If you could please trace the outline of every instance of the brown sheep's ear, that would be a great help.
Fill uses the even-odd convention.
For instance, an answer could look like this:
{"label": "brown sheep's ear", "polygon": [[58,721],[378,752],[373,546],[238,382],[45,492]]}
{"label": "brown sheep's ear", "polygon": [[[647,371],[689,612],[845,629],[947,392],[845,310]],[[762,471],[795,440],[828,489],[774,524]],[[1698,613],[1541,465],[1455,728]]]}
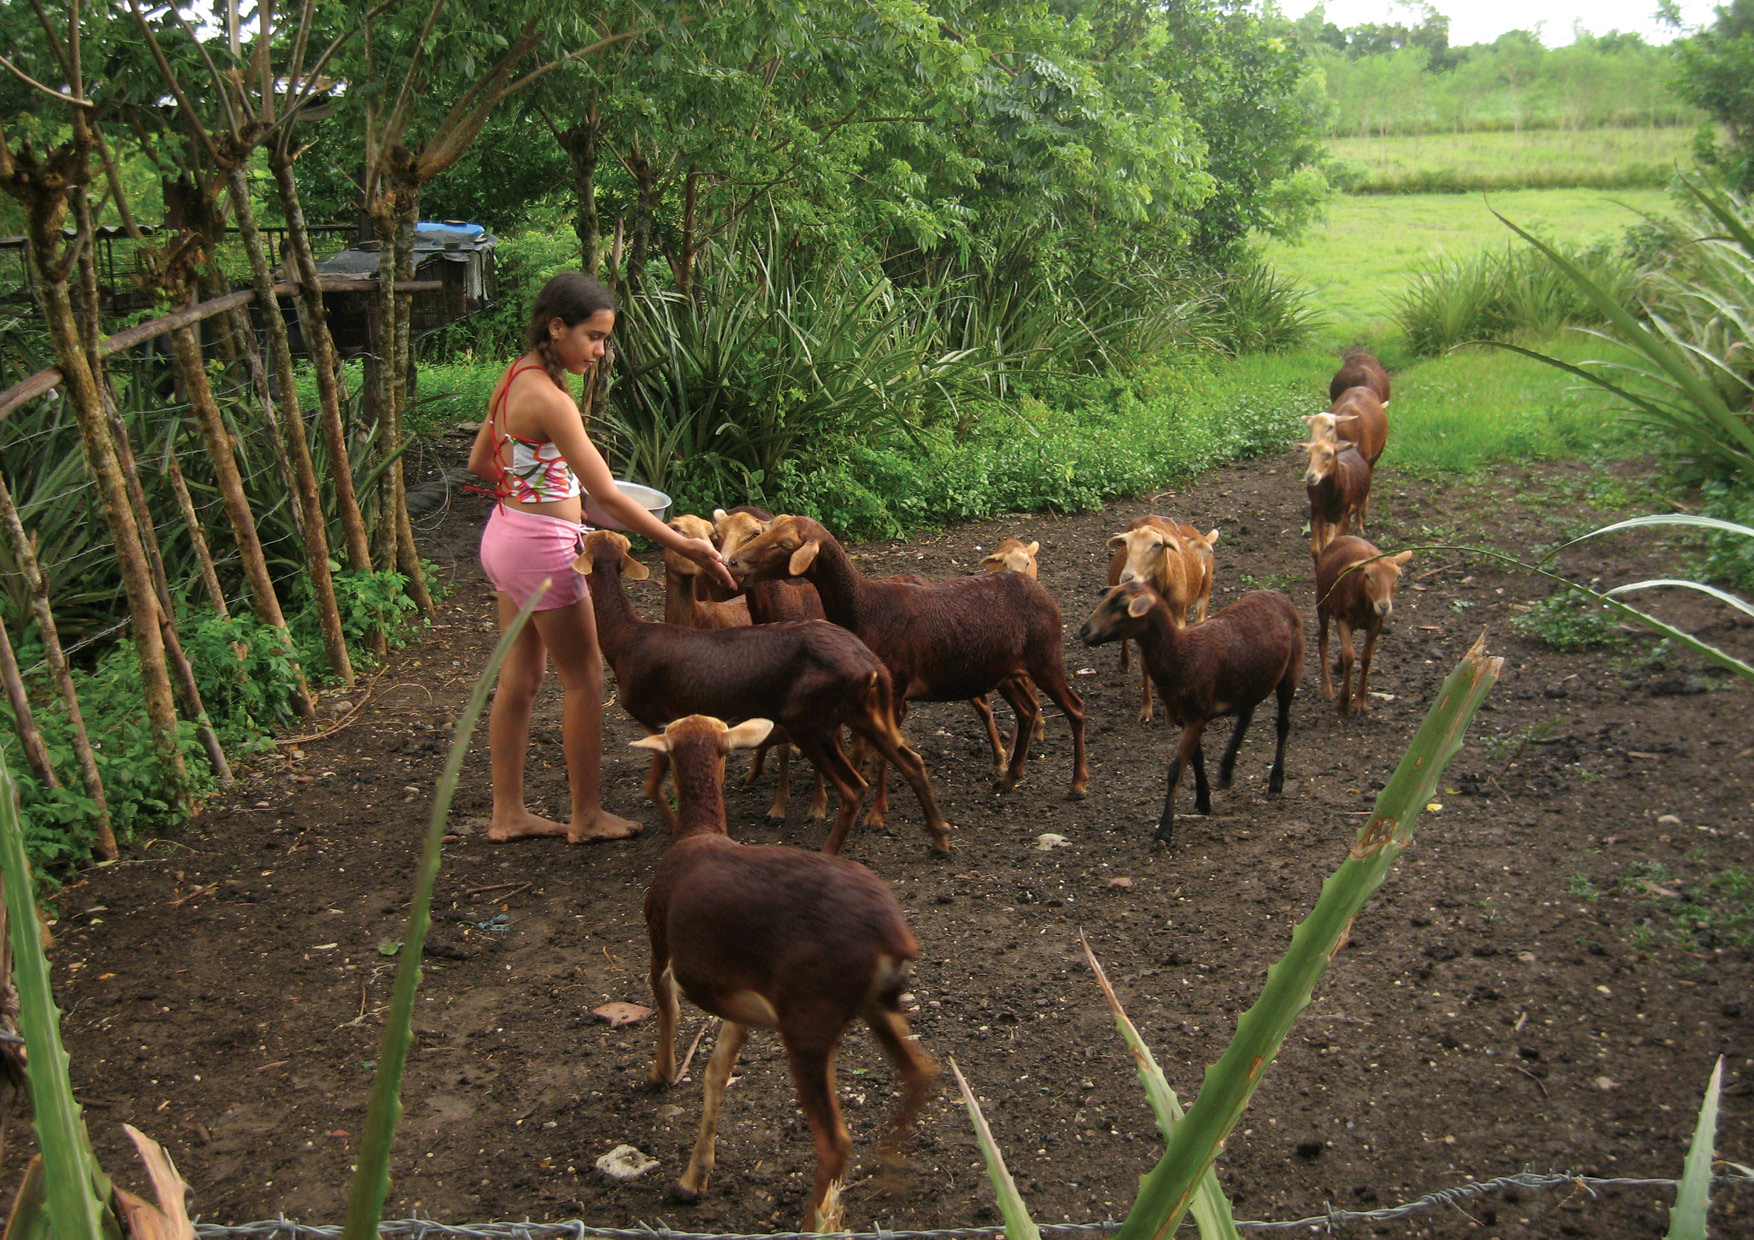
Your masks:
{"label": "brown sheep's ear", "polygon": [[1209,546],[1215,545],[1220,536],[1220,531],[1216,526],[1203,537]]}
{"label": "brown sheep's ear", "polygon": [[820,548],[820,543],[814,539],[805,543],[792,553],[788,567],[788,575],[795,577],[803,576],[816,559]]}
{"label": "brown sheep's ear", "polygon": [[646,566],[633,558],[629,552],[622,551],[623,562],[622,566],[624,575],[631,580],[641,581],[649,579],[650,573]]}
{"label": "brown sheep's ear", "polygon": [[773,721],[761,718],[752,718],[727,730],[723,743],[725,751],[756,748],[764,742],[774,727]]}
{"label": "brown sheep's ear", "polygon": [[631,746],[648,750],[658,754],[667,754],[671,751],[666,735],[659,733],[640,738],[629,742]]}
{"label": "brown sheep's ear", "polygon": [[996,566],[1000,568],[1004,567],[1002,559],[997,553],[992,553],[984,557],[980,562],[983,567],[991,565]]}
{"label": "brown sheep's ear", "polygon": [[1413,557],[1413,552],[1409,550],[1400,553],[1390,558],[1390,562],[1398,566],[1403,566],[1409,562]]}
{"label": "brown sheep's ear", "polygon": [[1128,615],[1135,618],[1145,615],[1152,608],[1153,600],[1149,594],[1141,592],[1136,594],[1128,601],[1127,610]]}
{"label": "brown sheep's ear", "polygon": [[572,563],[573,570],[581,575],[587,576],[592,573],[592,564],[588,553],[577,556]]}
{"label": "brown sheep's ear", "polygon": [[1039,541],[1031,541],[1025,548],[1029,555],[1034,556],[1037,554],[1039,547]]}
{"label": "brown sheep's ear", "polygon": [[1106,545],[1109,550],[1117,550],[1126,544],[1126,537],[1124,533],[1118,533],[1110,537]]}
{"label": "brown sheep's ear", "polygon": [[729,514],[727,511],[721,508],[715,508],[712,512],[712,518],[715,524],[721,522],[727,518]]}
{"label": "brown sheep's ear", "polygon": [[1336,415],[1335,420],[1336,424],[1346,423],[1352,421],[1358,420],[1359,415],[1355,414],[1348,414],[1346,415]]}

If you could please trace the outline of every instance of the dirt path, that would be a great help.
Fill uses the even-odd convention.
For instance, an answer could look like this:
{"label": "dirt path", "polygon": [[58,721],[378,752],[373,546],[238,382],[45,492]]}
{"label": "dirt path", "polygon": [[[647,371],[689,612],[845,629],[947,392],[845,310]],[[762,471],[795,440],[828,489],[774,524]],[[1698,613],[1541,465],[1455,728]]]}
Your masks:
{"label": "dirt path", "polygon": [[[1067,667],[1090,712],[1091,797],[1066,800],[1071,744],[1055,718],[1015,794],[992,793],[984,742],[966,705],[920,706],[907,722],[956,832],[953,859],[932,861],[905,789],[885,831],[855,830],[847,852],[894,884],[921,944],[914,1025],[928,1051],[969,1075],[1039,1222],[1121,1217],[1161,1148],[1130,1065],[1079,954],[1084,931],[1186,1102],[1365,814],[1441,680],[1481,630],[1509,663],[1409,852],[1370,905],[1275,1063],[1218,1168],[1240,1218],[1285,1219],[1380,1206],[1521,1170],[1674,1178],[1713,1058],[1726,1056],[1721,1155],[1754,1162],[1754,966],[1745,875],[1754,875],[1754,694],[1688,657],[1654,658],[1642,639],[1619,650],[1561,655],[1515,633],[1509,620],[1545,587],[1450,553],[1416,558],[1377,661],[1370,716],[1340,719],[1319,695],[1302,491],[1286,458],[1222,469],[1180,492],[1078,516],[985,522],[910,543],[856,548],[870,572],[964,573],[1002,535],[1040,539],[1044,578],[1074,634],[1102,582],[1105,537],[1145,510],[1221,527],[1215,608],[1249,587],[1286,588],[1305,615],[1311,653],[1295,712],[1285,796],[1264,795],[1272,728],[1262,717],[1211,817],[1185,816],[1173,850],[1150,845],[1171,736],[1134,721],[1137,689],[1111,650],[1067,645]],[[55,970],[75,1076],[104,1164],[126,1185],[120,1123],[131,1122],[168,1144],[206,1221],[341,1221],[419,838],[454,716],[492,641],[492,609],[471,550],[481,512],[464,503],[425,536],[456,585],[431,633],[395,657],[345,731],[277,754],[177,838],[137,841],[118,865],[90,871],[61,895]],[[647,1001],[641,891],[665,841],[652,829],[632,844],[488,846],[476,832],[487,809],[485,740],[478,741],[456,806],[417,1016],[389,1213],[463,1222],[525,1217],[747,1232],[795,1226],[813,1161],[775,1040],[752,1038],[725,1108],[716,1181],[698,1206],[667,1201],[699,1117],[698,1077],[662,1096],[645,1091],[652,1024],[612,1030],[589,1013],[607,1000]],[[862,1170],[848,1191],[848,1225],[899,1228],[992,1223],[996,1218],[967,1121],[944,1090],[929,1111],[911,1191],[886,1197],[868,1177],[891,1080],[874,1046],[859,1033],[844,1048],[839,1079]],[[1511,548],[1553,540],[1556,522],[1589,523],[1593,474],[1557,467],[1446,490],[1379,479],[1377,541],[1390,550],[1455,533]],[[1650,1237],[1666,1226],[1666,1192],[1631,1188],[1508,1193],[1346,1233],[1397,1236]],[[816,845],[819,823],[766,821],[767,786],[728,798],[738,838]],[[611,710],[610,802],[646,820],[634,726]],[[565,806],[556,694],[543,700],[530,765],[539,803]],[[1669,567],[1646,540],[1627,539],[1575,557],[1576,574],[1622,580]],[[617,1187],[592,1168],[599,1155],[626,1141],[660,1160],[648,1177]],[[1754,631],[1700,608],[1685,619],[1748,658]],[[1713,924],[1678,935],[1681,896],[1710,888]],[[1749,1228],[1747,1193],[1721,1196],[1713,1219],[1725,1235]],[[684,1039],[703,1023],[685,1007]]]}

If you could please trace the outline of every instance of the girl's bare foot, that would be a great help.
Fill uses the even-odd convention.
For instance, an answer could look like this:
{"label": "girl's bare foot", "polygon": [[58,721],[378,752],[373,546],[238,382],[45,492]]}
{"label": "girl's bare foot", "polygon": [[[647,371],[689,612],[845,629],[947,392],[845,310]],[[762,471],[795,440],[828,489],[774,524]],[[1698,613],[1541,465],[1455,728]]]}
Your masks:
{"label": "girl's bare foot", "polygon": [[642,831],[644,827],[640,823],[600,810],[593,818],[566,830],[568,843],[601,842],[631,838]]}
{"label": "girl's bare foot", "polygon": [[493,842],[508,842],[527,838],[565,836],[569,834],[569,826],[542,817],[525,810],[521,810],[507,815],[502,819],[496,816],[486,831],[486,838]]}

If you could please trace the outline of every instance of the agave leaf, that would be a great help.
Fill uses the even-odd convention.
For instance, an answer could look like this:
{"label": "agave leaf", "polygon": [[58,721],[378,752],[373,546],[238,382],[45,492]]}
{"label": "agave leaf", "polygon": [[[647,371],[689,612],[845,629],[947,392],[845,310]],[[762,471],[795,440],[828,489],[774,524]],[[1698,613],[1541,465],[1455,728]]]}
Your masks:
{"label": "agave leaf", "polygon": [[1754,605],[1710,584],[1685,579],[1659,578],[1630,583],[1615,587],[1605,592],[1607,598],[1640,590],[1659,587],[1681,587],[1705,593],[1749,615],[1754,617]]}
{"label": "agave leaf", "polygon": [[432,896],[442,857],[442,842],[450,806],[469,741],[501,666],[545,590],[539,588],[507,627],[485,666],[457,723],[449,755],[434,794],[428,828],[416,872],[415,888],[399,955],[397,972],[344,1223],[343,1240],[378,1240],[378,1225],[390,1183],[389,1157],[401,1111],[400,1083],[412,1037],[412,1012],[421,974],[420,961],[430,918]]}
{"label": "agave leaf", "polygon": [[[1127,1016],[1105,972],[1081,931],[1080,938],[1085,954],[1122,1035],[1135,1059],[1139,1078],[1166,1142],[1184,1113],[1178,1098],[1137,1029]],[[1190,1207],[1203,1240],[1240,1240],[1230,1203],[1219,1185],[1214,1167],[1207,1167]]]}
{"label": "agave leaf", "polygon": [[1346,858],[1325,883],[1311,914],[1293,931],[1290,949],[1269,971],[1260,999],[1238,1019],[1236,1034],[1219,1062],[1208,1069],[1197,1101],[1175,1128],[1160,1163],[1142,1179],[1138,1198],[1119,1232],[1118,1240],[1168,1240],[1186,1213],[1200,1181],[1241,1116],[1261,1078],[1332,959],[1346,941],[1353,921],[1411,839],[1417,820],[1447,764],[1460,749],[1465,729],[1499,673],[1503,659],[1486,656],[1482,637],[1450,674]]}
{"label": "agave leaf", "polygon": [[189,1187],[162,1146],[132,1125],[124,1124],[123,1129],[135,1146],[148,1175],[156,1205],[118,1188],[116,1195],[128,1224],[127,1229],[133,1240],[195,1240],[195,1231],[187,1212],[186,1197]]}
{"label": "agave leaf", "polygon": [[980,1107],[953,1057],[949,1063],[966,1106],[986,1161],[988,1176],[993,1185],[1005,1226],[1008,1240],[1041,1240],[1039,1229],[1029,1215],[1025,1204],[1006,1166],[1001,1152],[985,1120]]}
{"label": "agave leaf", "polygon": [[1723,1066],[1722,1057],[1718,1056],[1699,1113],[1692,1142],[1685,1160],[1683,1176],[1677,1190],[1677,1198],[1670,1215],[1670,1225],[1664,1240],[1706,1240],[1713,1147],[1717,1125]]}
{"label": "agave leaf", "polygon": [[[1754,456],[1754,432],[1687,364],[1670,341],[1642,324],[1555,249],[1511,222],[1501,214],[1494,212],[1499,220],[1548,257],[1623,336],[1665,372],[1670,382],[1686,396],[1688,404],[1700,415],[1716,425],[1748,455]],[[1529,352],[1529,356],[1552,362],[1541,354]],[[1588,372],[1581,372],[1586,379],[1597,382]]]}
{"label": "agave leaf", "polygon": [[1677,176],[1688,191],[1726,230],[1737,245],[1750,256],[1754,256],[1754,234],[1747,226],[1729,207],[1723,198],[1701,187],[1683,172]]}
{"label": "agave leaf", "polygon": [[110,1187],[91,1150],[89,1136],[71,1083],[68,1057],[59,1034],[59,1012],[55,1005],[43,948],[33,879],[24,848],[17,789],[4,760],[0,756],[0,882],[7,910],[15,985],[20,1006],[19,1027],[26,1041],[28,1077],[43,1168],[45,1207],[56,1240],[98,1240],[104,1233]]}

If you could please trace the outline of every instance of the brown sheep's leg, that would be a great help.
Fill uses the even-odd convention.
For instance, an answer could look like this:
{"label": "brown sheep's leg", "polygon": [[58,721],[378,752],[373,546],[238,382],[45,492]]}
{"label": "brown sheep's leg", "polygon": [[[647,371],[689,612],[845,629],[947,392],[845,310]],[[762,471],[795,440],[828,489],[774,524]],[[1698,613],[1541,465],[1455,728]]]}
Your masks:
{"label": "brown sheep's leg", "polygon": [[1082,799],[1087,793],[1089,774],[1085,743],[1085,713],[1082,699],[1072,690],[1056,651],[1053,659],[1043,661],[1029,672],[1031,681],[1059,707],[1069,723],[1074,745],[1073,775],[1069,792],[1072,799]]}
{"label": "brown sheep's leg", "polygon": [[645,784],[645,792],[656,808],[667,827],[674,828],[676,821],[675,813],[663,791],[663,780],[668,767],[668,759],[665,754],[654,752],[651,759]]}
{"label": "brown sheep's leg", "polygon": [[1000,737],[994,713],[985,694],[970,699],[970,703],[983,723],[992,750],[995,773],[1001,772],[1004,768],[1007,760],[1007,754]]}
{"label": "brown sheep's leg", "polygon": [[1141,705],[1137,721],[1146,724],[1152,720],[1154,713],[1151,676],[1141,652],[1140,664],[1141,674]]}
{"label": "brown sheep's leg", "polygon": [[814,819],[822,819],[827,817],[827,798],[826,783],[820,771],[815,771],[812,797],[808,810],[809,816]]}
{"label": "brown sheep's leg", "polygon": [[1381,626],[1380,617],[1367,628],[1362,652],[1359,661],[1358,683],[1353,709],[1358,712],[1366,712],[1369,708],[1367,682],[1375,645]]}
{"label": "brown sheep's leg", "polygon": [[1342,713],[1347,713],[1352,708],[1351,695],[1352,671],[1355,660],[1355,654],[1351,626],[1346,619],[1336,617],[1336,625],[1339,641],[1339,659],[1340,681],[1338,700],[1338,710]]}
{"label": "brown sheep's leg", "polygon": [[1014,711],[1015,721],[1010,760],[1006,769],[998,776],[997,785],[1000,790],[1009,791],[1022,779],[1029,754],[1030,742],[1040,710],[1033,688],[1025,677],[1011,677],[1000,683],[999,690]]}
{"label": "brown sheep's leg", "polygon": [[848,758],[841,744],[838,726],[826,740],[814,737],[799,737],[798,742],[802,751],[818,772],[835,786],[840,802],[838,810],[822,849],[826,854],[838,854],[857,815],[868,786]]}
{"label": "brown sheep's leg", "polygon": [[732,1070],[747,1034],[747,1026],[726,1020],[723,1024],[705,1075],[703,1111],[700,1128],[687,1167],[676,1188],[676,1195],[686,1201],[695,1201],[704,1190],[716,1162],[716,1129],[719,1112]]}
{"label": "brown sheep's leg", "polygon": [[1123,672],[1130,671],[1131,665],[1131,661],[1129,649],[1129,643],[1127,639],[1120,640],[1120,665]]}
{"label": "brown sheep's leg", "polygon": [[1270,774],[1268,790],[1270,794],[1282,794],[1284,782],[1284,756],[1291,723],[1291,707],[1301,666],[1301,655],[1294,658],[1289,669],[1277,686],[1276,743],[1274,761]]}
{"label": "brown sheep's leg", "polygon": [[789,741],[783,740],[778,744],[778,756],[776,774],[776,786],[773,800],[767,813],[767,818],[784,821],[789,805],[790,765],[790,753],[791,747]]}
{"label": "brown sheep's leg", "polygon": [[1321,692],[1325,698],[1332,699],[1336,693],[1331,677],[1328,654],[1329,646],[1329,630],[1330,616],[1323,610],[1318,615],[1318,653],[1322,671]]}
{"label": "brown sheep's leg", "polygon": [[1236,758],[1247,728],[1250,724],[1255,707],[1251,705],[1240,709],[1236,713],[1236,723],[1221,759],[1217,784],[1218,790],[1227,790],[1231,785]]}
{"label": "brown sheep's leg", "polygon": [[856,728],[869,727],[864,734],[869,744],[885,756],[894,765],[913,790],[921,806],[932,852],[942,855],[950,853],[949,826],[937,804],[922,757],[908,746],[897,728],[884,729],[882,721],[872,721],[867,725],[862,722],[850,725]]}
{"label": "brown sheep's leg", "polygon": [[743,782],[745,788],[752,787],[760,776],[764,768],[766,756],[773,743],[767,741],[753,750],[747,772]]}
{"label": "brown sheep's leg", "polygon": [[873,1003],[864,1014],[874,1037],[890,1061],[896,1073],[902,1096],[890,1129],[881,1146],[882,1185],[892,1191],[905,1186],[907,1165],[903,1150],[916,1128],[918,1118],[940,1075],[938,1066],[919,1046],[902,1014]]}
{"label": "brown sheep's leg", "polygon": [[[664,1087],[674,1083],[675,1071],[674,1037],[679,1014],[677,991],[666,949],[655,941],[649,977],[658,1018],[657,1029],[658,1044],[649,1080],[653,1086]],[[659,931],[653,937],[661,941],[663,935]]]}
{"label": "brown sheep's leg", "polygon": [[1199,750],[1200,737],[1204,727],[1204,720],[1186,725],[1179,739],[1177,751],[1170,761],[1167,776],[1167,786],[1164,807],[1154,836],[1155,840],[1167,844],[1172,841],[1174,818],[1174,802],[1184,768],[1192,763]]}
{"label": "brown sheep's leg", "polygon": [[839,1219],[824,1217],[824,1203],[830,1196],[830,1189],[843,1183],[850,1160],[852,1140],[843,1120],[833,1081],[834,1057],[844,1026],[836,1026],[829,1037],[820,1036],[830,1031],[814,1027],[823,1020],[803,1029],[794,1028],[795,1021],[782,1026],[782,1038],[799,1103],[812,1132],[817,1158],[816,1176],[801,1228],[805,1231],[837,1229]]}

